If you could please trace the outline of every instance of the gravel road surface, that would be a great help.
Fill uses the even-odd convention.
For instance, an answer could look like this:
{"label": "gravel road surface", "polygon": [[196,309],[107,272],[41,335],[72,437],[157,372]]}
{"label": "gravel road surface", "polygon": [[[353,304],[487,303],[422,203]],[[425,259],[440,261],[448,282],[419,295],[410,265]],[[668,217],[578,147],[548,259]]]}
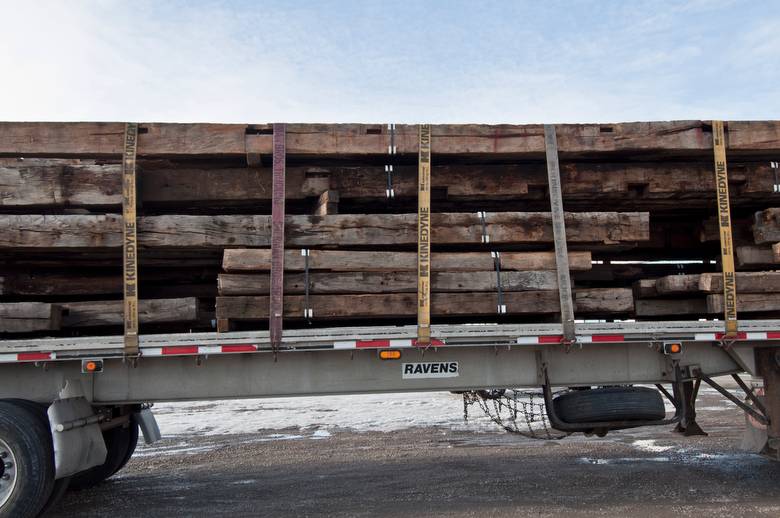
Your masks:
{"label": "gravel road surface", "polygon": [[[780,516],[780,464],[739,450],[744,417],[712,391],[705,391],[699,405],[699,421],[710,437],[684,438],[661,426],[611,434],[602,439],[576,436],[557,441],[535,441],[482,427],[472,430],[437,425],[388,431],[358,431],[336,427],[316,428],[262,429],[250,434],[214,435],[196,433],[172,436],[150,447],[141,447],[123,472],[90,491],[70,492],[60,506],[57,517],[290,516],[577,516]],[[447,395],[457,409],[457,396]]]}

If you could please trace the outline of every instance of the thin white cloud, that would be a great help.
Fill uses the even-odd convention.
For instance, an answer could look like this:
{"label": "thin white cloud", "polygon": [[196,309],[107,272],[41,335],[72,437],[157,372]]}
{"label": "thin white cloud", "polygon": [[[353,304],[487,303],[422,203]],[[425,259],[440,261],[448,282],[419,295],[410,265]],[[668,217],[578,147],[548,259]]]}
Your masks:
{"label": "thin white cloud", "polygon": [[6,22],[0,37],[0,118],[7,120],[111,120],[253,122],[273,121],[518,122],[606,121],[683,118],[780,118],[778,40],[772,36],[779,12],[754,21],[741,13],[756,3],[714,2],[623,2],[501,3],[403,2],[393,6],[375,1],[295,4],[282,2],[201,2],[35,1],[0,0],[0,18]]}

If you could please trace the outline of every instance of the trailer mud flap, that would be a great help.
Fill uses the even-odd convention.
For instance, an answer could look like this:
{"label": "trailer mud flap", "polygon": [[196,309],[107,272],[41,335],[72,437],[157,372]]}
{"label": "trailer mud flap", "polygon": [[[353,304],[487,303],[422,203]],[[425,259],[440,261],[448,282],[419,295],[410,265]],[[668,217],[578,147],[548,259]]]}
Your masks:
{"label": "trailer mud flap", "polygon": [[104,463],[106,459],[107,450],[99,424],[98,418],[94,413],[92,407],[83,395],[79,383],[67,382],[66,386],[61,392],[58,399],[54,401],[47,411],[52,431],[55,463],[55,479],[63,478]]}

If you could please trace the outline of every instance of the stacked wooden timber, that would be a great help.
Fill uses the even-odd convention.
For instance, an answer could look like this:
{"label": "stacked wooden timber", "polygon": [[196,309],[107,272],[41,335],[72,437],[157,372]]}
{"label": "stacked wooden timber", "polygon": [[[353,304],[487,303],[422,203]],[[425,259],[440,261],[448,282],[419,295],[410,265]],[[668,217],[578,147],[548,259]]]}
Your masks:
{"label": "stacked wooden timber", "polygon": [[[686,293],[658,292],[656,286],[672,274],[717,278],[719,255],[711,124],[700,121],[611,124],[577,124],[556,126],[576,317],[606,319],[666,317],[670,311],[685,318],[717,317],[717,280]],[[266,326],[269,306],[273,130],[271,125],[141,124],[138,140],[138,223],[141,332],[221,328]],[[350,322],[409,323],[415,318],[418,126],[411,125],[327,124],[288,124],[286,133],[285,320],[290,325],[325,326]],[[0,123],[0,333],[66,334],[122,332],[122,179],[123,123],[8,123]],[[559,310],[545,159],[544,131],[541,125],[432,125],[432,314],[435,322],[555,321]],[[780,122],[770,121],[728,122],[729,181],[739,268],[769,277],[780,256],[780,236],[774,170],[769,166],[780,150]],[[761,293],[738,287],[747,309]],[[507,313],[496,311],[501,301]]]}

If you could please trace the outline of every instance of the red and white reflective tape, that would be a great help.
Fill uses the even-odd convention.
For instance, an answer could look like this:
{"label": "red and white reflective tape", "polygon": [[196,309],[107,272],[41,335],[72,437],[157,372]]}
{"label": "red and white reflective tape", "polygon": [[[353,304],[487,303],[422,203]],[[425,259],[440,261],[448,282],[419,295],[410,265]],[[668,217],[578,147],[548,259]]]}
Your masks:
{"label": "red and white reflective tape", "polygon": [[[734,337],[729,339],[742,340],[773,340],[780,339],[780,332],[776,331],[774,332],[738,332],[735,339]],[[726,333],[698,333],[694,335],[696,341],[720,341],[726,338]]]}
{"label": "red and white reflective tape", "polygon": [[[414,348],[419,347],[416,339],[383,339],[379,340],[361,340],[339,341],[334,342],[334,349],[344,350],[351,349],[367,349],[390,348]],[[430,346],[436,347],[445,346],[445,341],[438,339],[431,339]]]}
{"label": "red and white reflective tape", "polygon": [[[544,335],[542,336],[518,337],[517,340],[517,344],[526,345],[557,344],[562,343],[563,337],[562,335]],[[612,343],[625,342],[626,340],[624,335],[586,335],[582,336],[577,336],[577,343]]]}
{"label": "red and white reflective tape", "polygon": [[23,353],[0,354],[0,363],[34,362],[41,361],[47,361],[56,359],[56,354],[53,352],[27,352]]}
{"label": "red and white reflective tape", "polygon": [[255,352],[259,350],[258,346],[250,344],[234,344],[230,345],[217,345],[209,346],[197,345],[169,346],[142,348],[142,356],[148,357],[169,356],[204,355]]}
{"label": "red and white reflective tape", "polygon": [[[613,334],[615,335],[593,335],[577,336],[577,343],[610,343],[633,342],[645,342],[650,340],[646,337],[628,338],[624,335]],[[516,343],[522,345],[541,345],[558,344],[562,342],[564,336],[558,335],[545,335],[541,336],[532,336],[518,337]],[[655,341],[721,341],[726,337],[726,333],[695,333],[692,339],[688,337],[681,338],[667,337],[652,340]],[[780,331],[768,332],[739,332],[735,339],[740,341],[743,340],[758,341],[773,340],[780,340]]]}

